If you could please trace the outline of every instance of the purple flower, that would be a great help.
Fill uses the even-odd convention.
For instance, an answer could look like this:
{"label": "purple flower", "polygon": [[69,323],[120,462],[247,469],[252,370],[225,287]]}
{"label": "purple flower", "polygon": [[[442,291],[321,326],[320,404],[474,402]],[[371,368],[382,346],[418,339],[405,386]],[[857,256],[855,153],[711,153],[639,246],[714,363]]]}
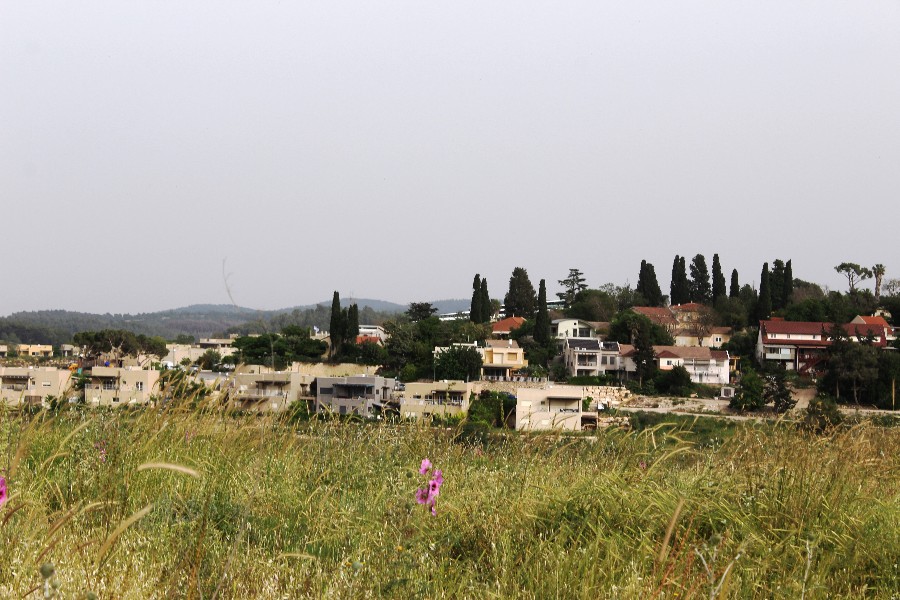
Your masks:
{"label": "purple flower", "polygon": [[[426,486],[416,490],[416,503],[429,507],[432,515],[436,517],[436,500],[439,495],[441,487],[444,481],[441,469],[435,469],[432,473],[431,477]],[[427,475],[432,468],[432,464],[426,457],[422,462],[419,472],[423,475]]]}
{"label": "purple flower", "polygon": [[6,502],[8,496],[7,489],[7,485],[5,477],[0,476],[0,506]]}

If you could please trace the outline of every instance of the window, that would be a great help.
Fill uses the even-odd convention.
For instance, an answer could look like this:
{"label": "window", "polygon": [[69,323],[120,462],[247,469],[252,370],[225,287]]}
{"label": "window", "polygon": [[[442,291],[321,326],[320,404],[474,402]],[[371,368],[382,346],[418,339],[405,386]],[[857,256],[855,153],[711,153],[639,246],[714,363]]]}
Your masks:
{"label": "window", "polygon": [[51,387],[51,383],[49,382],[42,382],[42,387],[48,388]]}
{"label": "window", "polygon": [[139,381],[135,383],[135,390],[138,391],[143,391],[144,389],[144,382]]}
{"label": "window", "polygon": [[116,384],[114,380],[106,379],[105,379],[102,384],[102,389],[107,390],[115,390],[116,388]]}
{"label": "window", "polygon": [[323,395],[332,395],[333,393],[333,388],[329,387],[324,387],[319,389],[320,394]]}

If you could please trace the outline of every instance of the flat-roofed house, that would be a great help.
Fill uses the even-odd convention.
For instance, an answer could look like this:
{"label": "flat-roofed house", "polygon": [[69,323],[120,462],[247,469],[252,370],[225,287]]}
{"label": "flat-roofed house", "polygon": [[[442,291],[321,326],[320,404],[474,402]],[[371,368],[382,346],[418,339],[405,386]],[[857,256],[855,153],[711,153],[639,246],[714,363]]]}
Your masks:
{"label": "flat-roofed house", "polygon": [[316,411],[345,415],[353,414],[365,417],[375,416],[394,402],[395,379],[376,376],[359,375],[342,377],[318,377],[315,382],[316,388]]}
{"label": "flat-roofed house", "polygon": [[52,345],[32,344],[19,344],[17,348],[18,353],[20,356],[39,357],[47,358],[48,357],[52,357],[53,353]]}
{"label": "flat-roofed house", "polygon": [[528,366],[528,362],[524,356],[524,351],[515,340],[486,340],[484,348],[479,348],[483,355],[482,377],[488,379],[508,378],[515,375],[518,370]]}
{"label": "flat-roofed house", "polygon": [[598,339],[571,338],[564,340],[563,353],[563,358],[568,374],[574,377],[587,376],[594,377],[604,375],[610,372],[617,372],[621,370],[620,351],[620,345],[616,342],[605,342]]}
{"label": "flat-roofed house", "polygon": [[[516,396],[516,429],[526,431],[551,430],[555,429],[575,431],[582,431],[585,412],[583,408],[585,396],[584,388],[577,386],[554,386],[540,389],[528,388],[518,388]],[[594,422],[596,425],[596,413],[591,413]]]}
{"label": "flat-roofed house", "polygon": [[227,378],[224,387],[228,392],[229,401],[231,406],[238,409],[262,412],[277,412],[285,409],[295,402],[312,400],[311,385],[315,377],[294,371],[282,371],[260,370],[262,372],[238,372]]}
{"label": "flat-roofed house", "polygon": [[27,405],[44,406],[50,396],[63,399],[70,386],[71,380],[71,372],[67,369],[59,369],[51,367],[36,368],[20,367],[0,367],[0,401],[12,406]]}
{"label": "flat-roofed house", "polygon": [[85,384],[84,393],[86,404],[96,406],[117,406],[127,404],[144,404],[149,402],[152,396],[159,393],[159,382],[160,372],[156,370],[148,370],[135,367],[117,367],[95,366],[90,370],[90,381]]}
{"label": "flat-roofed house", "polygon": [[449,416],[467,413],[469,406],[469,399],[475,388],[474,383],[457,380],[443,380],[434,382],[414,383],[406,383],[404,389],[398,391],[401,417],[411,419],[426,418],[437,415],[442,416]]}

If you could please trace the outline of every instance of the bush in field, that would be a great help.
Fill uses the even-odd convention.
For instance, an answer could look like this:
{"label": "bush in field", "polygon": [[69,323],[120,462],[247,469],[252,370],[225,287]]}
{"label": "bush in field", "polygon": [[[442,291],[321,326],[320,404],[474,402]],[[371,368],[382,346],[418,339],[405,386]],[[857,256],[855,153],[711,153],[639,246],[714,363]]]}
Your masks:
{"label": "bush in field", "polygon": [[809,402],[804,420],[804,424],[810,429],[817,432],[823,432],[841,424],[843,418],[835,400],[831,397],[823,394],[819,394]]}
{"label": "bush in field", "polygon": [[764,388],[764,383],[763,379],[756,371],[747,366],[742,374],[740,382],[737,390],[729,405],[732,409],[743,411],[752,411],[760,409],[765,405]]}
{"label": "bush in field", "polygon": [[689,397],[693,391],[694,385],[686,368],[680,365],[668,370],[660,370],[654,378],[655,386],[658,392],[681,397]]}

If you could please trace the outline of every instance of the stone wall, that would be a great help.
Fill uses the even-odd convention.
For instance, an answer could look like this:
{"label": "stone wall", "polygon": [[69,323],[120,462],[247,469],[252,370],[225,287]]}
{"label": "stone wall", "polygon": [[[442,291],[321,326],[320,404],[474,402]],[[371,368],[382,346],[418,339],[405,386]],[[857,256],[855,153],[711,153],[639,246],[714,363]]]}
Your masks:
{"label": "stone wall", "polygon": [[582,390],[583,397],[592,397],[591,409],[595,409],[597,404],[601,402],[608,406],[616,406],[630,398],[631,392],[624,387],[608,386],[573,386],[544,382],[504,382],[483,381],[475,383],[474,390],[477,395],[484,389],[517,395],[517,390],[522,388],[533,389],[557,388],[568,389],[578,388]]}

